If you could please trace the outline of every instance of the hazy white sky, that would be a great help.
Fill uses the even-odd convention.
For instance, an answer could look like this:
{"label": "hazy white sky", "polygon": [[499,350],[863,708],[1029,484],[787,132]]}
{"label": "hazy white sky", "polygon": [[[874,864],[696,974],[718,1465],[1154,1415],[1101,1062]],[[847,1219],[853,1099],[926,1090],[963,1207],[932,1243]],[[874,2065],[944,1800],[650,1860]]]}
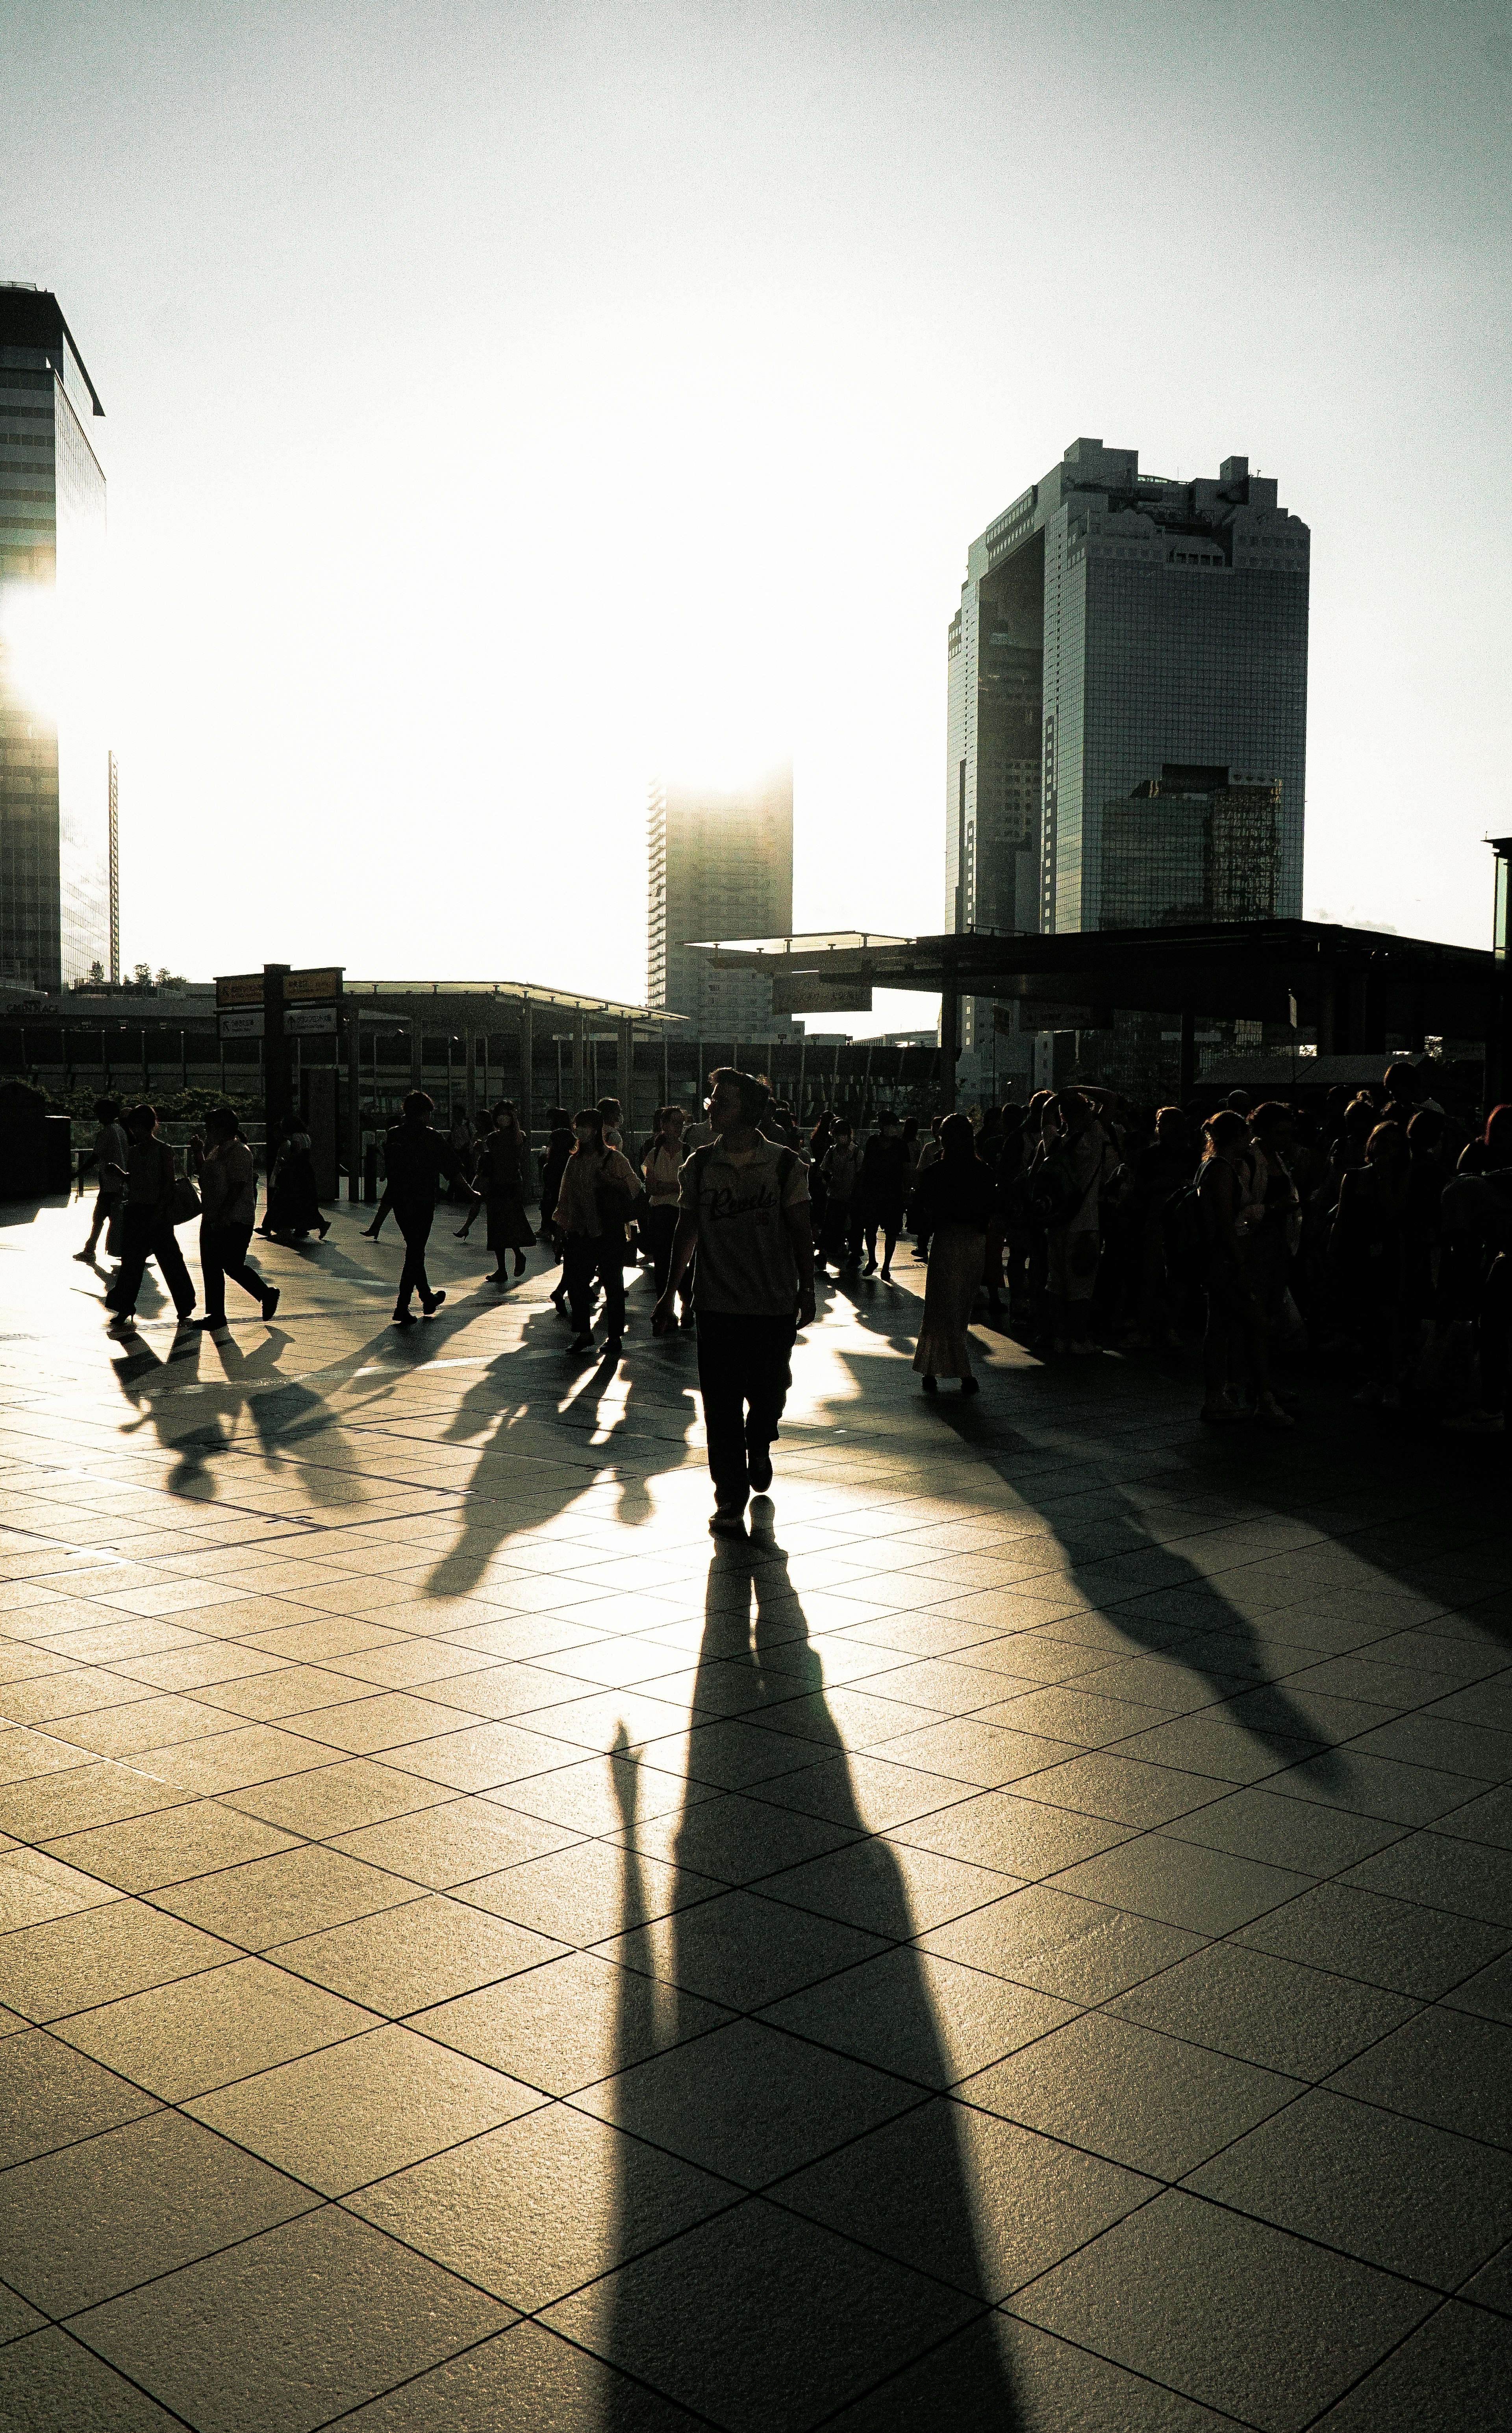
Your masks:
{"label": "hazy white sky", "polygon": [[1314,530],[1307,909],[1478,944],[1489,930],[1487,830],[1508,827],[1511,14],[1505,0],[950,6],[625,0],[624,6],[6,0],[0,273],[55,287],[106,404],[123,831],[123,952],[191,971],[343,959],[355,975],[521,978],[637,997],[644,994],[644,780],[659,759],[729,765],[790,740],[797,765],[797,922],[913,930],[943,920],[944,641],[969,539],[1081,433],[1138,448],[1148,469],[1191,473],[1246,452]]}

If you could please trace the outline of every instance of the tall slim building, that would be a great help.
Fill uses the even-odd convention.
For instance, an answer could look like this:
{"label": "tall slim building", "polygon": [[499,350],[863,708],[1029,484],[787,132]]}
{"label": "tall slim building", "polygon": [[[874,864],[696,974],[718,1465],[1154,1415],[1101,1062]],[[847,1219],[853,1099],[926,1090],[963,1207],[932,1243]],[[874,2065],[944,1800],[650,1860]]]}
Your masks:
{"label": "tall slim building", "polygon": [[110,956],[109,859],[110,773],[99,695],[98,639],[107,488],[88,431],[103,409],[54,296],[32,286],[0,284],[0,977],[56,990]]}
{"label": "tall slim building", "polygon": [[792,930],[792,771],[790,759],[743,786],[722,789],[663,779],[653,782],[649,802],[648,1004],[686,1015],[703,1037],[739,1039],[788,1035],[791,1017],[772,1015],[771,982],[759,974],[717,972],[690,942],[787,935]]}
{"label": "tall slim building", "polygon": [[[1306,526],[1277,504],[1277,481],[1250,475],[1246,457],[1226,459],[1215,480],[1180,481],[1139,473],[1138,453],[1082,437],[971,545],[960,608],[949,628],[945,922],[951,930],[1077,930],[1152,921],[1301,913],[1310,536]],[[965,1047],[973,1047],[979,1010],[967,1007]]]}

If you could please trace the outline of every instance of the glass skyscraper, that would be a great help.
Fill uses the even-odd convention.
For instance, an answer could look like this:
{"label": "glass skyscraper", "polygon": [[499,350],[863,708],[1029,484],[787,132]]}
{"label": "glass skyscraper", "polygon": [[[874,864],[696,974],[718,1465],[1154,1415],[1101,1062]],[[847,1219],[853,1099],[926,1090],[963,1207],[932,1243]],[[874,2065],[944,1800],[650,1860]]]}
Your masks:
{"label": "glass skyscraper", "polygon": [[103,409],[54,296],[34,287],[0,284],[0,978],[48,990],[62,987],[110,957],[110,767],[101,713],[99,640],[106,510],[106,482],[88,432]]}
{"label": "glass skyscraper", "polygon": [[757,938],[790,934],[792,927],[793,801],[791,762],[786,761],[745,785],[722,788],[658,779],[651,788],[649,808],[648,1004],[687,1016],[703,1037],[739,1040],[788,1035],[791,1017],[772,1014],[772,981],[761,973],[714,970],[709,957],[687,942]]}
{"label": "glass skyscraper", "polygon": [[[960,930],[1073,930],[1175,920],[1301,914],[1310,534],[1242,456],[1226,459],[1215,479],[1183,482],[1139,473],[1138,453],[1083,437],[971,545],[960,608],[949,628],[945,927]],[[962,1046],[972,1049],[980,1012],[968,1002]]]}

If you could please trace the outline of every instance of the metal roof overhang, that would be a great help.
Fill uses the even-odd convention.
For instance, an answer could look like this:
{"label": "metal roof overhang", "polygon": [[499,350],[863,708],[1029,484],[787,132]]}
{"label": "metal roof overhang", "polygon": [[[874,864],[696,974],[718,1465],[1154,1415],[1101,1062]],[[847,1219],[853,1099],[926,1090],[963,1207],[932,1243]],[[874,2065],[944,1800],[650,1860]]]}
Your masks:
{"label": "metal roof overhang", "polygon": [[453,1012],[464,1010],[454,1001],[468,1000],[480,1007],[497,1005],[518,1011],[528,1004],[533,1012],[592,1015],[613,1023],[629,1022],[658,1029],[687,1028],[687,1018],[668,1011],[516,982],[369,980],[344,978],[343,996],[373,1001],[376,1010],[393,1003],[397,1014],[406,1000],[417,1005],[427,1000],[449,1000]]}
{"label": "metal roof overhang", "polygon": [[1407,1026],[1464,1036],[1482,1036],[1490,1008],[1495,961],[1489,951],[1308,921],[1263,921],[1041,935],[949,934],[860,944],[795,938],[713,945],[715,967],[819,976],[833,983],[849,978],[873,987],[1029,1000],[1038,1005],[1227,1015],[1309,1026],[1325,1019],[1324,1007],[1363,986],[1386,1014],[1400,1004]]}

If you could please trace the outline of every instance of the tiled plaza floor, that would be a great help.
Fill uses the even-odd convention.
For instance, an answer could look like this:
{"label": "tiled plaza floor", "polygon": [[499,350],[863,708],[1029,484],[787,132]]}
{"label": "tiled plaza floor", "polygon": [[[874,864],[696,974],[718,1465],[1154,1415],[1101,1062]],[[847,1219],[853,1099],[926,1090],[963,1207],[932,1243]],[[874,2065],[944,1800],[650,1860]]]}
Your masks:
{"label": "tiled plaza floor", "polygon": [[690,2428],[1168,2433],[1235,2424],[1276,2433],[1477,2433],[1512,2418],[1512,1683],[1505,1446],[1394,1436],[1385,1415],[1314,1409],[1292,1438],[1200,1433],[1191,1379],[1113,1359],[1047,1370],[997,1342],[977,1404],[923,1404],[909,1369],[921,1268],[828,1302],[801,1350],[773,1493],[750,1549],[712,1546],[688,1337],[654,1343],[643,1280],[619,1374],[569,1367],[539,1258],[518,1296],[483,1288],[441,1225],[445,1313],[401,1337],[386,1323],[399,1244],[368,1245],[345,1209],[326,1248],[266,1253],[285,1298],[275,1328],[110,1344],[76,1247],[84,1216],[54,1207],[0,1222],[0,2424],[215,2433],[590,2433]]}

